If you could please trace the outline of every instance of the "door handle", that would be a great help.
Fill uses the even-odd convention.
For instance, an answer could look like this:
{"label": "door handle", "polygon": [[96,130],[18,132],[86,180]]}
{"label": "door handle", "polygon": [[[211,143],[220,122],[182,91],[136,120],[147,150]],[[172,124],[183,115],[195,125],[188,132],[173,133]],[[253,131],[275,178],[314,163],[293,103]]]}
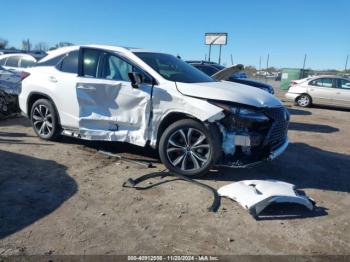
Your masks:
{"label": "door handle", "polygon": [[96,90],[96,88],[92,86],[89,86],[77,85],[77,89],[87,90],[94,91]]}
{"label": "door handle", "polygon": [[51,82],[55,82],[54,83],[58,82],[56,78],[53,76],[49,76],[48,80]]}
{"label": "door handle", "polygon": [[336,92],[336,94],[341,94],[341,92]]}

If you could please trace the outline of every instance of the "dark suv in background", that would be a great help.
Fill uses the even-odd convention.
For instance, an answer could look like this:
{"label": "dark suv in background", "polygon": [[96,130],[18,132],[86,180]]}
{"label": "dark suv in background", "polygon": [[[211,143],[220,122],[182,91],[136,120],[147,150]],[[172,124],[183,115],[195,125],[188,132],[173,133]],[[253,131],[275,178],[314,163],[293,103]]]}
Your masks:
{"label": "dark suv in background", "polygon": [[[274,91],[271,85],[261,82],[253,80],[248,78],[247,74],[243,71],[241,71],[233,74],[228,78],[224,80],[228,81],[247,85],[262,89],[274,95]],[[189,61],[185,61],[188,63],[210,76],[211,76],[220,71],[224,69],[225,69],[225,67],[221,65],[214,62],[192,60],[191,60]]]}

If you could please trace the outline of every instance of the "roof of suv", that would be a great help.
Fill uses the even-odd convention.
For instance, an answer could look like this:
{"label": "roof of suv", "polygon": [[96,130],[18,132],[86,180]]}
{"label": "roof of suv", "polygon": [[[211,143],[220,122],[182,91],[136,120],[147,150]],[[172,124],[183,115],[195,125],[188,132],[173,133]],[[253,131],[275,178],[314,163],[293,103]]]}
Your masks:
{"label": "roof of suv", "polygon": [[[48,52],[48,55],[41,60],[41,62],[45,62],[45,61],[62,54],[64,54],[71,51],[77,50],[81,47],[88,47],[93,48],[104,49],[110,51],[124,53],[126,54],[130,52],[154,52],[152,51],[140,48],[129,47],[125,47],[108,45],[75,45],[73,46],[68,46],[59,48]],[[159,53],[161,52],[156,52]]]}

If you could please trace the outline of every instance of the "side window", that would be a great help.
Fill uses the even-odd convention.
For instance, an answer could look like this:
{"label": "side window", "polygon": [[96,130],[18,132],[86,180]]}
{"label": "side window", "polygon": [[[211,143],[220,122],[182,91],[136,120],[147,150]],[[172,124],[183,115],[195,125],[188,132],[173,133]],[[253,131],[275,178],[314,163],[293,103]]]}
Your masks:
{"label": "side window", "polygon": [[20,61],[20,67],[23,68],[27,68],[32,66],[36,63],[34,61],[26,58],[22,58]]}
{"label": "side window", "polygon": [[350,89],[350,81],[348,80],[342,79],[338,79],[337,82],[337,87],[339,88]]}
{"label": "side window", "polygon": [[11,56],[10,58],[9,56],[6,62],[6,66],[13,67],[18,67],[20,57],[18,56]]}
{"label": "side window", "polygon": [[87,77],[94,77],[94,78],[98,77],[98,66],[102,57],[103,52],[98,50],[92,49],[84,49],[83,52],[83,61],[82,76]]}
{"label": "side window", "polygon": [[57,56],[45,61],[41,62],[41,60],[37,62],[35,66],[55,66],[62,61],[62,60],[66,55],[67,54],[64,54]]}
{"label": "side window", "polygon": [[76,74],[78,73],[78,59],[79,51],[71,51],[67,56],[63,58],[62,62],[60,64],[60,70],[63,72],[71,73]]}
{"label": "side window", "polygon": [[333,85],[333,79],[331,78],[321,78],[314,80],[310,82],[311,85],[323,87],[327,87],[331,88]]}
{"label": "side window", "polygon": [[128,63],[120,58],[116,56],[112,55],[107,55],[105,61],[105,63],[103,71],[101,77],[106,79],[124,81],[130,82],[130,80],[128,76],[128,73],[133,71],[133,66]]}
{"label": "side window", "polygon": [[0,59],[0,66],[6,65],[5,64],[5,63],[7,59],[8,58],[4,58]]}

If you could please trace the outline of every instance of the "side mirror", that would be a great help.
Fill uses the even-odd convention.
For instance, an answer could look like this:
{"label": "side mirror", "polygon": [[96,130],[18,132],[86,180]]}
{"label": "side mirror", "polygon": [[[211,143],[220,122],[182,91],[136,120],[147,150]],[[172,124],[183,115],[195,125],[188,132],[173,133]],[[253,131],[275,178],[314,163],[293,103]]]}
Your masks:
{"label": "side mirror", "polygon": [[142,84],[144,81],[144,76],[142,74],[135,72],[129,72],[128,75],[131,82],[133,88],[139,88],[140,84]]}

